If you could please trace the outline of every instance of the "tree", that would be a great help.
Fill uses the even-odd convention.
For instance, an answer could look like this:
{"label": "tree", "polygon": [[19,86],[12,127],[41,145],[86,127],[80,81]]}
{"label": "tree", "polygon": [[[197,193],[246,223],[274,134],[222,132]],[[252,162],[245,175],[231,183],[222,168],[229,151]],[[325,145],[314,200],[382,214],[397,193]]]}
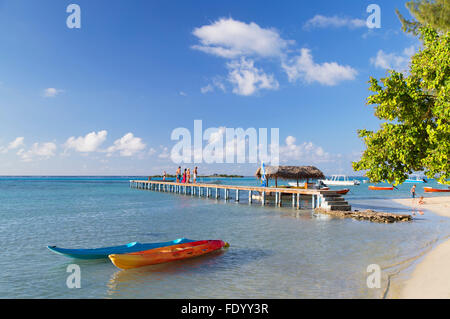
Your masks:
{"label": "tree", "polygon": [[402,23],[402,30],[418,35],[420,26],[428,25],[437,30],[444,32],[450,31],[450,0],[411,0],[406,3],[406,6],[416,21],[410,21],[403,17],[397,9],[396,11],[397,15]]}
{"label": "tree", "polygon": [[450,32],[443,34],[429,27],[422,27],[418,29],[424,47],[412,57],[409,74],[405,74],[391,70],[386,78],[380,80],[370,77],[370,90],[375,93],[367,98],[367,104],[375,105],[375,116],[384,121],[378,131],[358,130],[359,137],[363,138],[366,148],[360,160],[352,163],[354,170],[367,170],[366,175],[372,182],[387,181],[393,184],[401,183],[414,171],[422,171],[430,178],[436,177],[442,182],[449,178],[450,128],[449,124],[450,114]]}

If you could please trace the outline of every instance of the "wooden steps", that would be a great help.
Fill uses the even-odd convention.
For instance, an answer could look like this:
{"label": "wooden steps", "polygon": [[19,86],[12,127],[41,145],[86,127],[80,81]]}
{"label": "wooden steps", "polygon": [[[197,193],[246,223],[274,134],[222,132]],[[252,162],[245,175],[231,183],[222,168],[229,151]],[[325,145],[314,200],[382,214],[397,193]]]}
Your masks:
{"label": "wooden steps", "polygon": [[351,207],[345,199],[339,194],[321,194],[321,201],[320,208],[331,211],[351,211]]}

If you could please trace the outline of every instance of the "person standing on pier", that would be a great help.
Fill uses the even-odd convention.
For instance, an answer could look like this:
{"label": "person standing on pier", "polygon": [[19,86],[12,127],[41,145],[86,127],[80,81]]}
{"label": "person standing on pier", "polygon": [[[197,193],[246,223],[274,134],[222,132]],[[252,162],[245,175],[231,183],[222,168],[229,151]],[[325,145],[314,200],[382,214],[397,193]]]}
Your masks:
{"label": "person standing on pier", "polygon": [[176,172],[176,182],[178,183],[180,182],[181,174],[181,167],[179,166]]}
{"label": "person standing on pier", "polygon": [[164,171],[163,174],[163,181],[167,180],[166,179],[166,171]]}
{"label": "person standing on pier", "polygon": [[196,184],[197,178],[197,171],[198,167],[197,166],[194,168],[193,175],[193,183]]}
{"label": "person standing on pier", "polygon": [[186,183],[186,169],[184,169],[183,177],[181,181],[181,183]]}
{"label": "person standing on pier", "polygon": [[187,170],[186,181],[186,183],[190,183],[190,179],[191,175],[189,167]]}

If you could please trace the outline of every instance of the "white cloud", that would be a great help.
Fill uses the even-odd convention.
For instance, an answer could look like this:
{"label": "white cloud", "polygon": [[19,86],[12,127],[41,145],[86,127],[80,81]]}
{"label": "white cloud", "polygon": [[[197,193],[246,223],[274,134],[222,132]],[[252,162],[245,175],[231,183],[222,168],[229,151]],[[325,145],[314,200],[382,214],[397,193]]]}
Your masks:
{"label": "white cloud", "polygon": [[24,137],[17,137],[14,141],[10,142],[8,146],[8,149],[15,149],[25,144],[22,142],[24,141]]}
{"label": "white cloud", "polygon": [[226,92],[226,90],[225,86],[222,82],[222,81],[216,78],[213,81],[213,85],[219,89],[224,92]]}
{"label": "white cloud", "polygon": [[206,85],[205,87],[203,87],[200,89],[202,94],[205,94],[209,92],[213,92],[214,91],[214,87],[210,84]]}
{"label": "white cloud", "polygon": [[[239,95],[250,96],[262,89],[276,90],[280,86],[273,74],[268,74],[263,70],[254,66],[254,60],[266,60],[277,63],[281,62],[281,66],[287,74],[290,82],[294,82],[299,78],[303,78],[306,83],[318,82],[323,85],[335,85],[344,80],[354,80],[358,72],[350,66],[342,66],[335,62],[327,62],[320,64],[315,63],[309,50],[305,48],[301,49],[300,56],[289,59],[295,41],[283,39],[275,29],[261,27],[254,22],[248,23],[237,21],[230,18],[226,19],[222,18],[216,22],[194,29],[193,33],[199,40],[200,44],[192,46],[191,48],[230,60],[226,64],[229,73],[227,79],[233,86],[232,92]],[[337,26],[346,24],[350,26],[358,27],[362,26],[362,20],[357,19],[331,18],[316,15],[309,24],[325,25],[326,23]],[[208,84],[200,89],[203,94],[213,92],[216,87],[225,92],[225,87],[222,81],[216,81],[216,83]]]}
{"label": "white cloud", "polygon": [[121,138],[115,141],[113,146],[110,146],[106,151],[110,157],[114,152],[119,151],[121,156],[131,156],[144,149],[147,146],[142,142],[141,138],[136,137],[131,133],[127,133]]}
{"label": "white cloud", "polygon": [[33,144],[30,150],[26,151],[24,149],[20,149],[17,153],[22,159],[22,160],[27,162],[32,161],[34,157],[47,158],[49,158],[55,155],[56,146],[55,144],[51,142],[46,142],[48,143],[41,143],[43,144],[35,143]]}
{"label": "white cloud", "polygon": [[179,95],[183,96],[187,96],[187,94],[185,92],[181,91],[180,90]]}
{"label": "white cloud", "polygon": [[213,79],[213,82],[200,89],[202,94],[204,94],[215,91],[216,88],[222,90],[220,91],[226,92],[226,88],[222,80],[217,77]]}
{"label": "white cloud", "polygon": [[316,15],[305,23],[304,28],[308,29],[313,28],[326,28],[331,27],[336,28],[343,27],[347,27],[352,29],[357,28],[366,27],[366,21],[362,19],[354,19],[335,16],[329,17],[321,15]]}
{"label": "white cloud", "polygon": [[169,158],[170,156],[169,150],[168,147],[162,147],[161,145],[162,151],[158,156],[158,158],[165,159]]}
{"label": "white cloud", "polygon": [[194,29],[193,33],[199,40],[201,44],[192,46],[192,48],[202,51],[206,53],[226,58],[235,58],[241,56],[255,55],[265,57],[272,57],[279,56],[283,50],[287,48],[289,44],[294,42],[282,39],[277,31],[273,29],[268,29],[262,28],[254,22],[248,23],[237,21],[231,18],[223,18],[213,23]]}
{"label": "white cloud", "polygon": [[75,138],[76,137],[71,137],[66,141],[64,145],[66,149],[74,149],[79,152],[92,152],[96,151],[101,144],[106,140],[107,134],[107,130],[103,130],[98,132],[91,132],[85,135],[84,137],[82,136]]}
{"label": "white cloud", "polygon": [[410,46],[412,47],[405,48],[401,54],[391,53],[386,53],[382,50],[379,50],[376,56],[370,59],[371,64],[378,68],[387,69],[393,69],[401,71],[406,70],[411,57],[415,52],[415,46]]}
{"label": "white cloud", "polygon": [[[204,149],[192,149],[193,154],[199,153],[203,153],[203,159],[209,158],[206,162],[223,161],[224,156],[229,156],[229,154],[233,154],[233,157],[241,158],[245,158],[246,154],[246,148],[248,148],[249,142],[248,138],[236,135],[236,131],[232,137],[226,136],[227,128],[223,126],[215,128],[211,128],[208,137],[208,142]],[[243,149],[241,143],[245,143],[245,147]]]}
{"label": "white cloud", "polygon": [[296,140],[296,138],[292,136],[288,136],[285,141],[286,141],[286,144],[289,145],[294,145]]}
{"label": "white cloud", "polygon": [[272,75],[267,74],[262,70],[255,67],[253,60],[242,57],[240,61],[233,61],[227,64],[229,70],[228,81],[234,85],[233,93],[246,96],[252,95],[262,89],[267,89],[274,90],[278,89],[279,85]]}
{"label": "white cloud", "polygon": [[333,86],[344,80],[354,80],[358,72],[350,66],[342,66],[335,62],[327,62],[320,64],[315,63],[309,49],[303,48],[299,56],[296,57],[287,63],[283,62],[282,66],[288,76],[290,82],[294,82],[298,79],[301,78],[308,83],[317,82],[324,85]]}
{"label": "white cloud", "polygon": [[284,163],[288,162],[303,163],[312,163],[312,164],[332,161],[332,156],[328,153],[324,151],[322,147],[316,145],[311,142],[304,142],[300,144],[296,144],[296,138],[292,136],[288,136],[285,141],[285,145],[280,145],[279,149],[280,157],[280,162]]}
{"label": "white cloud", "polygon": [[157,151],[153,148],[150,148],[148,152],[149,157],[150,156],[154,155]]}
{"label": "white cloud", "polygon": [[53,88],[46,88],[43,93],[43,96],[46,97],[54,97],[59,94],[63,92],[64,92],[64,90]]}
{"label": "white cloud", "polygon": [[17,137],[16,139],[9,143],[7,147],[0,146],[0,153],[6,153],[10,150],[14,149],[19,148],[19,147],[24,145],[23,140],[24,142],[24,137]]}

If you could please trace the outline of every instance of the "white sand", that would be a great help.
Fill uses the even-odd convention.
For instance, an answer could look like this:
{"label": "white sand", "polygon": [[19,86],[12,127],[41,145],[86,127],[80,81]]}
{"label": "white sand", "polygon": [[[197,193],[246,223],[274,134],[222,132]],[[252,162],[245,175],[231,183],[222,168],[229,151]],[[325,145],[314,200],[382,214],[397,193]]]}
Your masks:
{"label": "white sand", "polygon": [[429,210],[436,214],[443,216],[450,217],[450,196],[440,196],[438,197],[423,197],[424,204],[420,205],[418,203],[420,198],[416,198],[413,203],[412,198],[402,199],[393,199],[394,202],[401,204],[408,207],[414,208],[418,210]]}
{"label": "white sand", "polygon": [[[421,263],[414,270],[410,279],[406,281],[400,292],[399,298],[426,299],[431,298],[442,299],[446,299],[450,298],[450,238],[427,254]],[[396,199],[394,201],[403,205],[415,208],[419,210],[424,209],[443,216],[450,217],[450,196],[445,197],[436,197],[424,198],[424,205],[417,205],[418,199],[412,205],[412,199]]]}

